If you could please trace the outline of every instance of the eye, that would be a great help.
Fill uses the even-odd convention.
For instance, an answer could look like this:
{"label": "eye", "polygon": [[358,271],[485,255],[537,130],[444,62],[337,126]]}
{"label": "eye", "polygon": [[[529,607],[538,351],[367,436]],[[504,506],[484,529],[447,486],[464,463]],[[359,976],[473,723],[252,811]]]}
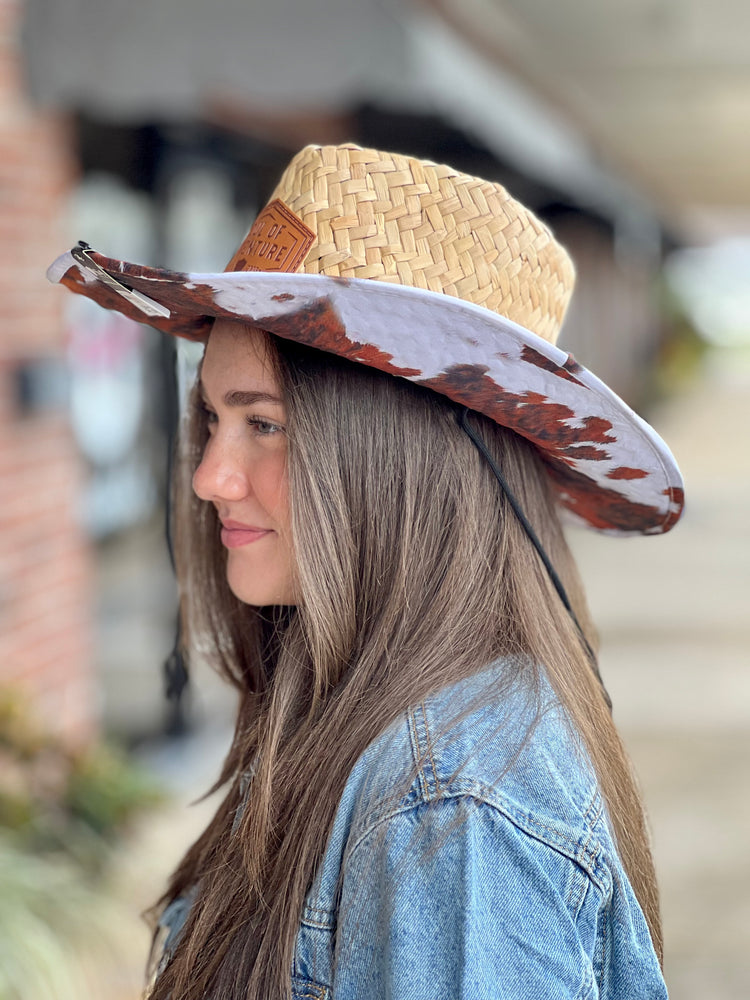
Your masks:
{"label": "eye", "polygon": [[278,433],[284,433],[285,428],[281,425],[260,417],[250,415],[245,418],[247,424],[252,428],[254,432],[260,436],[271,436]]}

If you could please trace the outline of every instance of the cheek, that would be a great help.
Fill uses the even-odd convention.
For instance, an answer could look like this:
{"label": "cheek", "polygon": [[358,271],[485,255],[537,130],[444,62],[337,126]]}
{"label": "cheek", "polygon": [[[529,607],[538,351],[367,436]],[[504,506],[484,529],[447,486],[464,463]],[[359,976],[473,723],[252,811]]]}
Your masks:
{"label": "cheek", "polygon": [[260,464],[256,471],[256,492],[263,505],[270,515],[281,524],[287,527],[289,522],[289,503],[288,482],[285,458],[274,457],[269,458]]}

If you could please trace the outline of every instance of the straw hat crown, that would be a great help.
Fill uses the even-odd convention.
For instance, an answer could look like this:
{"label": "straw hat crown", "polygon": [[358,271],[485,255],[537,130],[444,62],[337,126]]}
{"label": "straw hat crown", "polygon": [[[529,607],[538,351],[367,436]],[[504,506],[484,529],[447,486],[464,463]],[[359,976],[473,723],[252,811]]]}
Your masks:
{"label": "straw hat crown", "polygon": [[308,146],[293,158],[272,195],[271,203],[278,198],[311,232],[311,245],[299,269],[304,272],[349,278],[366,278],[445,293],[495,311],[552,343],[556,341],[574,285],[574,269],[569,257],[544,225],[499,185],[459,172],[451,167],[352,145],[338,146]]}

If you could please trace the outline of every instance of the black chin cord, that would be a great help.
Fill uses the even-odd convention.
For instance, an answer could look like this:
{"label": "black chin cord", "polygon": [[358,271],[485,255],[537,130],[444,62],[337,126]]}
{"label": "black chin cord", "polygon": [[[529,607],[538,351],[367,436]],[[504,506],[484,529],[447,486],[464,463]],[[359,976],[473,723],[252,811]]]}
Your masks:
{"label": "black chin cord", "polygon": [[584,647],[595,675],[599,683],[608,707],[612,710],[612,701],[605,687],[600,673],[596,654],[589,643],[576,616],[564,587],[538,537],[503,475],[490,453],[484,441],[471,426],[468,421],[468,408],[464,407],[460,412],[459,423],[488,464],[496,478],[514,513],[540,558],[559,597],[576,628],[581,642]]}

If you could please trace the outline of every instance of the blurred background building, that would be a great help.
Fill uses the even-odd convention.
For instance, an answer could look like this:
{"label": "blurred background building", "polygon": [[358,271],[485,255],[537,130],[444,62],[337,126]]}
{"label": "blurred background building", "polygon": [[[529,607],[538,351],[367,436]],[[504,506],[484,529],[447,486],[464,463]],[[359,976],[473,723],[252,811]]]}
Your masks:
{"label": "blurred background building", "polygon": [[[28,690],[46,724],[79,743],[102,731],[134,744],[228,715],[227,699],[205,677],[190,703],[164,705],[161,668],[174,638],[176,599],[163,532],[168,448],[177,421],[182,378],[195,356],[128,321],[46,285],[43,271],[55,256],[80,238],[112,256],[198,271],[223,269],[292,153],[307,142],[353,141],[442,161],[501,183],[551,225],[576,262],[580,281],[561,341],[646,417],[687,444],[686,428],[702,427],[685,386],[698,385],[702,406],[722,393],[736,448],[747,457],[747,434],[735,402],[746,390],[709,384],[705,359],[711,346],[736,349],[748,336],[750,205],[750,9],[736,0],[522,0],[213,0],[4,0],[0,6],[0,233],[0,478],[0,679]],[[674,704],[676,666],[652,630],[635,654],[663,660],[663,674],[634,673],[651,696],[651,717],[629,683],[633,636],[670,588],[681,608],[668,627],[683,636],[686,617],[707,607],[714,627],[744,638],[738,609],[747,595],[746,548],[727,537],[733,598],[689,602],[722,565],[676,561],[683,526],[650,563],[650,586],[642,584],[644,564],[588,540],[574,539],[603,629],[605,674],[608,654],[637,761],[648,772],[660,707]],[[694,941],[666,925],[675,996],[739,997],[740,957],[714,976],[713,958],[690,960]],[[750,714],[733,687],[739,653],[718,675],[735,710],[731,731],[746,732]],[[704,633],[698,662],[716,648],[716,632]],[[697,500],[695,532],[702,539],[701,513],[716,514]],[[733,469],[735,492],[748,466]],[[748,760],[734,743],[725,753]]]}

